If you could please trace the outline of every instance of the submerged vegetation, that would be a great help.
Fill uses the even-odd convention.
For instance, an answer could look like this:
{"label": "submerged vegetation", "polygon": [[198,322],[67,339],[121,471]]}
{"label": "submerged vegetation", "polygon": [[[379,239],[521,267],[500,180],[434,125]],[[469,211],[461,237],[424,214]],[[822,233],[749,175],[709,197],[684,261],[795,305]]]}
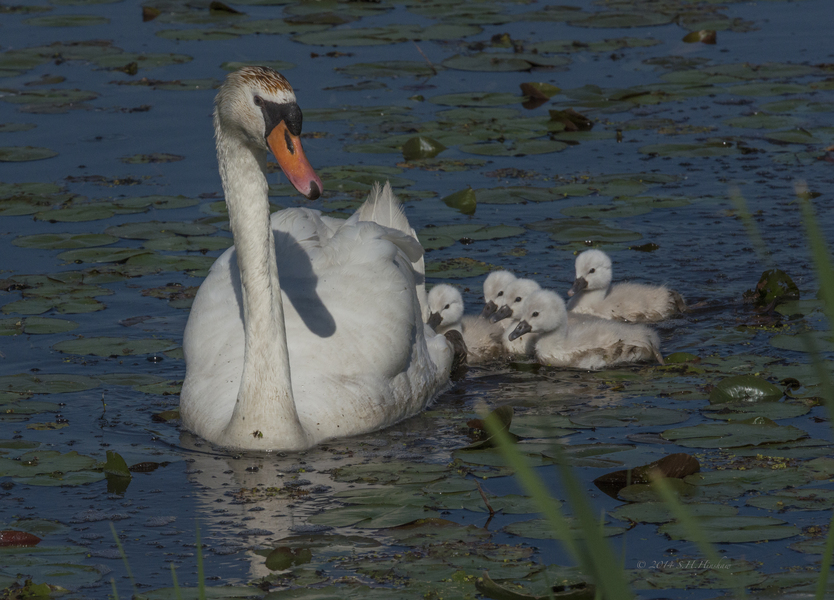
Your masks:
{"label": "submerged vegetation", "polygon": [[[5,597],[197,597],[238,598],[381,598],[716,597],[746,589],[774,595],[830,593],[832,481],[831,372],[834,283],[827,240],[834,240],[831,200],[833,68],[817,50],[828,38],[825,0],[742,2],[576,0],[565,3],[403,1],[381,2],[144,2],[142,9],[82,1],[0,6],[4,34],[0,49],[0,381],[0,589]],[[458,285],[472,313],[480,309],[483,275],[496,268],[511,269],[563,294],[571,284],[575,254],[593,246],[613,254],[619,278],[667,284],[683,293],[692,310],[660,325],[665,364],[589,372],[552,369],[524,361],[468,368],[429,411],[384,431],[286,455],[228,454],[178,431],[178,392],[184,372],[180,337],[196,287],[231,239],[216,168],[209,116],[215,89],[228,71],[253,62],[281,69],[295,86],[304,114],[304,148],[326,185],[321,199],[305,202],[275,172],[270,190],[275,209],[302,204],[336,216],[350,214],[377,179],[392,182],[425,249],[428,282]],[[801,37],[791,29],[798,13],[806,14]]]}

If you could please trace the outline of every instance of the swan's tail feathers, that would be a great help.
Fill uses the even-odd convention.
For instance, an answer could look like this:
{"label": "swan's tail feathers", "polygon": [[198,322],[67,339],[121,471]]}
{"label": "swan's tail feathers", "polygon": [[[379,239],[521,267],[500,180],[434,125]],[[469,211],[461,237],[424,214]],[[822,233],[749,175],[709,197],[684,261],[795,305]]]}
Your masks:
{"label": "swan's tail feathers", "polygon": [[415,237],[390,229],[389,229],[379,238],[388,240],[397,246],[406,256],[412,263],[422,262],[424,250]]}
{"label": "swan's tail feathers", "polygon": [[401,203],[391,189],[390,182],[386,182],[381,188],[379,182],[375,182],[366,200],[357,212],[359,221],[371,221],[386,227],[398,230],[409,235],[415,235],[406,216]]}

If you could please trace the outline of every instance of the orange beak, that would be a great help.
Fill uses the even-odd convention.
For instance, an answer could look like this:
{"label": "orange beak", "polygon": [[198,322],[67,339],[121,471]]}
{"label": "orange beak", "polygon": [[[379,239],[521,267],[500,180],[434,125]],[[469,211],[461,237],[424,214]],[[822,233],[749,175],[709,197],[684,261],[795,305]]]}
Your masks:
{"label": "orange beak", "polygon": [[267,137],[267,142],[284,173],[292,185],[303,195],[307,198],[313,200],[319,197],[323,189],[322,182],[309,163],[304,153],[299,137],[291,134],[283,120],[282,120]]}

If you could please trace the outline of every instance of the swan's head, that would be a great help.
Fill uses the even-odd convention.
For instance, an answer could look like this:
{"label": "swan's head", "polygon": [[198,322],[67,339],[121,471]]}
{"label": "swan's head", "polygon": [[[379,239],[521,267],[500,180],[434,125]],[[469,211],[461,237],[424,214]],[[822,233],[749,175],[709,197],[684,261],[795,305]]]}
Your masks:
{"label": "swan's head", "polygon": [[430,314],[427,324],[435,330],[440,326],[449,327],[454,325],[460,322],[464,312],[464,306],[461,293],[455,288],[446,284],[441,284],[433,287],[428,294],[428,303]]}
{"label": "swan's head", "polygon": [[578,255],[575,262],[576,279],[568,293],[569,297],[580,291],[590,291],[608,288],[612,280],[612,263],[607,254],[600,250],[590,249]]}
{"label": "swan's head", "polygon": [[524,300],[537,290],[541,289],[537,282],[531,279],[519,278],[508,285],[504,297],[504,304],[500,306],[496,312],[490,317],[490,321],[494,323],[511,316],[515,315],[520,309]]}
{"label": "swan's head", "polygon": [[480,316],[487,318],[494,314],[498,308],[504,304],[507,287],[516,280],[516,276],[508,271],[502,270],[492,272],[486,279],[483,286],[484,290],[485,306]]}
{"label": "swan's head", "polygon": [[527,333],[539,335],[553,332],[565,327],[567,323],[567,311],[563,299],[553,291],[541,289],[532,293],[523,303],[517,315],[521,320],[509,336],[510,341],[514,340]]}
{"label": "swan's head", "polygon": [[229,75],[216,96],[214,119],[218,145],[224,136],[236,138],[240,142],[256,151],[265,153],[271,150],[289,181],[301,194],[310,199],[318,198],[323,190],[322,182],[307,160],[300,141],[302,125],[302,113],[297,103],[292,87],[282,75],[269,68],[251,66],[242,68]]}

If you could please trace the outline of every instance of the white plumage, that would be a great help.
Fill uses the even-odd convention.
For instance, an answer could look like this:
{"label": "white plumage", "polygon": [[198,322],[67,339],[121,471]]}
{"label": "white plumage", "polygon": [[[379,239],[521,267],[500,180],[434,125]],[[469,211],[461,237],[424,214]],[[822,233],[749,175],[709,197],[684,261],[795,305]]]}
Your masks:
{"label": "white plumage", "polygon": [[616,319],[633,322],[652,322],[664,320],[686,309],[686,304],[680,294],[663,286],[655,286],[633,283],[620,283],[612,285],[612,261],[603,251],[592,249],[578,255],[575,262],[576,279],[568,294],[570,298],[566,307],[571,312],[592,315],[608,319]]}
{"label": "white plumage", "polygon": [[467,364],[476,364],[499,359],[505,355],[502,340],[504,329],[500,324],[491,322],[483,317],[474,315],[465,315],[462,295],[458,289],[448,284],[440,284],[433,287],[428,294],[428,302],[430,314],[428,323],[440,334],[444,334],[448,331],[453,330],[460,332],[462,336],[467,349]]}
{"label": "white plumage", "polygon": [[236,245],[217,259],[194,301],[183,339],[187,370],[180,401],[183,427],[214,443],[233,448],[269,450],[299,450],[331,438],[348,436],[383,428],[424,409],[448,384],[452,358],[451,344],[425,326],[417,288],[423,279],[411,264],[421,265],[422,249],[389,186],[374,188],[364,206],[343,223],[304,208],[287,209],[270,216],[266,175],[266,154],[271,148],[292,184],[308,197],[318,197],[322,184],[304,158],[299,139],[301,119],[292,89],[283,77],[268,68],[248,67],[229,75],[216,98],[215,123],[219,166]]}
{"label": "white plumage", "polygon": [[659,338],[655,332],[645,325],[626,323],[590,317],[569,320],[564,301],[557,293],[547,290],[539,290],[530,295],[521,308],[519,316],[521,320],[510,334],[511,339],[529,335],[535,336],[535,354],[537,361],[545,365],[593,370],[633,363],[655,360],[662,363]]}

